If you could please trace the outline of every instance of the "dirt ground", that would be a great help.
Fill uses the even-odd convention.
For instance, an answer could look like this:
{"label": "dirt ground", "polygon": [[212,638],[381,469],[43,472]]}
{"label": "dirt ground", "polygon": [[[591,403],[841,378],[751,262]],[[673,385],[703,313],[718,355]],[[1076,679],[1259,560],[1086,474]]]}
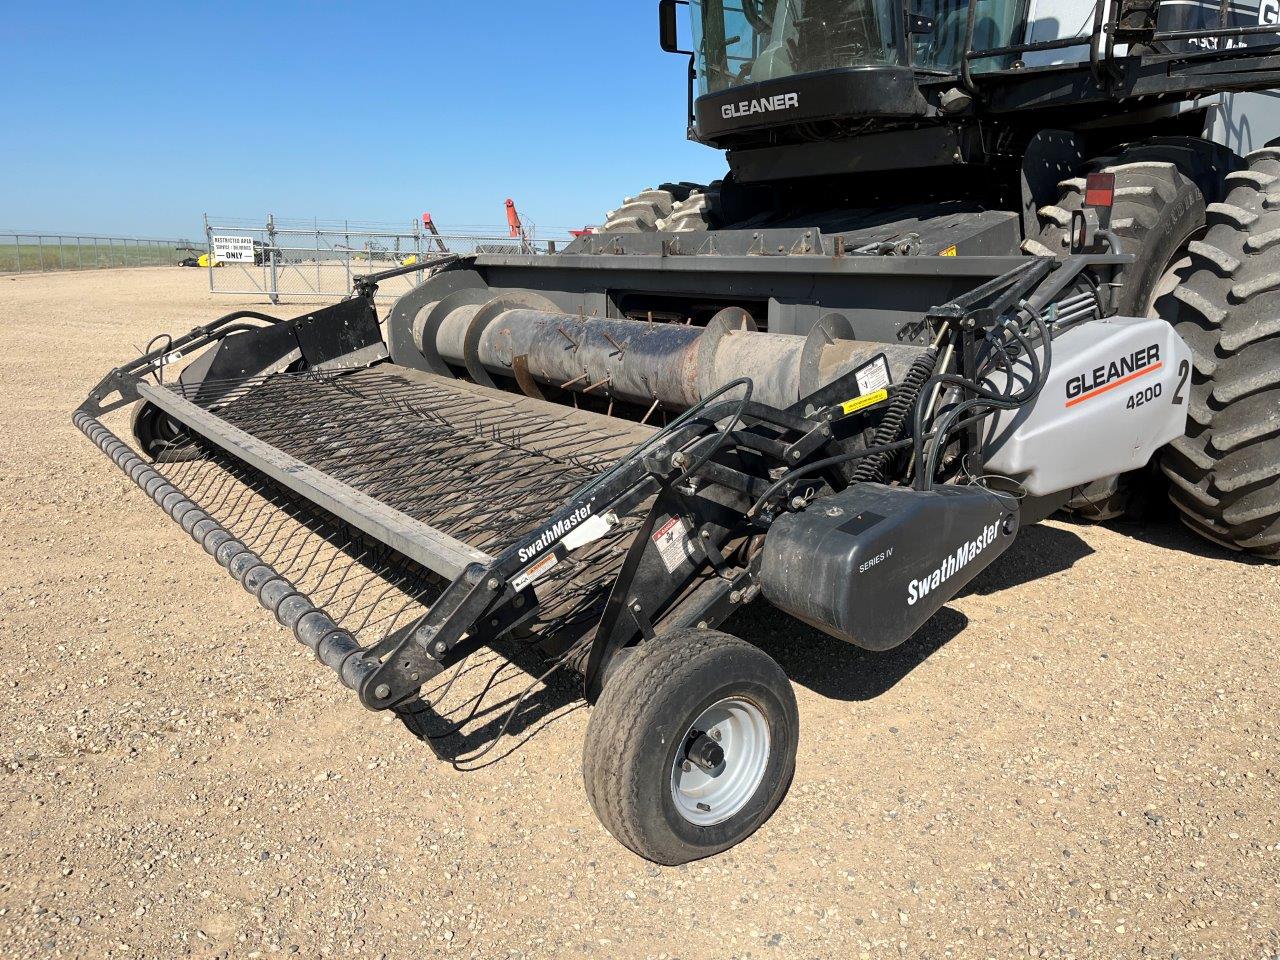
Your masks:
{"label": "dirt ground", "polygon": [[143,269],[0,278],[0,914],[0,953],[14,957],[452,957],[497,958],[1202,957],[1271,958],[1280,954],[1280,764],[1276,740],[1280,712],[1280,571],[1199,542],[1176,525],[1106,528],[1053,521],[1034,528],[914,639],[891,654],[864,654],[759,606],[728,626],[775,655],[795,680],[803,729],[795,784],[776,817],[747,842],[720,857],[672,870],[647,864],[611,840],[589,812],[578,771],[587,712],[568,703],[497,763],[469,772],[439,761],[394,718],[367,712],[69,424],[69,414],[99,377],[161,331],[181,332],[246,300],[210,294],[202,271]]}

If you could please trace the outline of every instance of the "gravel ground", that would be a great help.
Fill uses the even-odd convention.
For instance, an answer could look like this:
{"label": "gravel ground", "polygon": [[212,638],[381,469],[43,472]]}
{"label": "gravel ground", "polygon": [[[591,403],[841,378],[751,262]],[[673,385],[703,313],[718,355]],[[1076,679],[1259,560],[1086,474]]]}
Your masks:
{"label": "gravel ground", "polygon": [[180,332],[246,301],[209,294],[203,273],[169,268],[0,278],[0,684],[0,941],[10,957],[456,956],[461,957],[1272,957],[1280,953],[1277,646],[1280,571],[1200,543],[1172,523],[1116,529],[1051,522],[1032,529],[910,643],[889,654],[867,655],[762,607],[728,626],[773,653],[795,680],[803,728],[796,782],[776,817],[745,844],[715,859],[673,869],[653,867],[614,843],[590,814],[578,773],[587,711],[564,706],[499,762],[468,772],[439,761],[395,719],[366,712],[69,424],[69,413],[98,378],[160,330]]}

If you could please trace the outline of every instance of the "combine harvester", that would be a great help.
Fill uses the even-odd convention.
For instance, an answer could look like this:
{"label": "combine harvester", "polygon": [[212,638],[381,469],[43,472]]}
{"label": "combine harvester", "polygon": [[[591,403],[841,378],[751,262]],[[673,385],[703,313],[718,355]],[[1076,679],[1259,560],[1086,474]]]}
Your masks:
{"label": "combine harvester", "polygon": [[[1073,4],[1073,21],[1097,24],[1085,36],[1027,42],[1046,15],[1009,0],[949,6],[928,17],[894,0],[705,0],[691,4],[690,136],[728,152],[730,174],[709,189],[677,184],[641,192],[559,254],[438,255],[435,273],[378,319],[372,293],[401,267],[362,278],[348,300],[287,321],[239,310],[110,372],[74,416],[75,425],[373,710],[398,710],[422,730],[440,730],[448,679],[477,648],[536,649],[550,670],[575,670],[592,705],[583,766],[587,796],[607,830],[641,856],[672,865],[724,850],[752,833],[779,805],[793,776],[799,721],[789,680],[766,653],[715,628],[758,597],[835,637],[877,651],[902,643],[1012,543],[1020,528],[1066,506],[1106,515],[1157,465],[1188,525],[1220,544],[1274,559],[1280,542],[1280,150],[1262,149],[1244,159],[1200,136],[1212,119],[1203,96],[1269,88],[1280,74],[1275,31],[1228,21],[1228,6],[1169,8],[1201,21],[1168,27],[1157,2]],[[136,403],[131,448],[101,424],[105,412]],[[676,4],[660,3],[663,48],[675,50]]]}

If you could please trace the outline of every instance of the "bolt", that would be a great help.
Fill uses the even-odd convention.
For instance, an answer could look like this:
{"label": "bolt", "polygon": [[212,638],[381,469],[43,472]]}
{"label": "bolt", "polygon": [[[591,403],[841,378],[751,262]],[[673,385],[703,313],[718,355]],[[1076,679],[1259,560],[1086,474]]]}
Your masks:
{"label": "bolt", "polygon": [[384,683],[378,685],[375,689],[374,694],[377,699],[386,699],[390,694],[390,686]]}
{"label": "bolt", "polygon": [[632,611],[636,613],[640,613],[642,609],[640,602],[634,602],[631,607]]}
{"label": "bolt", "polygon": [[717,728],[713,728],[710,734],[711,738],[717,741],[721,741],[722,737],[721,731]]}
{"label": "bolt", "polygon": [[494,578],[490,578],[487,584],[488,589],[492,590],[496,590],[500,587],[500,582],[495,576]]}
{"label": "bolt", "polygon": [[437,654],[443,654],[447,649],[447,644],[443,641],[437,641],[434,646],[434,649]]}
{"label": "bolt", "polygon": [[711,535],[710,531],[704,528],[700,531],[700,535],[702,539],[709,539]]}
{"label": "bolt", "polygon": [[791,459],[796,460],[800,458],[801,454],[799,450],[793,450],[790,455]]}
{"label": "bolt", "polygon": [[691,771],[692,765],[687,759],[681,763],[681,767],[682,771],[687,772]]}
{"label": "bolt", "polygon": [[513,603],[514,607],[518,609],[523,607],[525,603],[525,598],[523,594],[516,597]]}
{"label": "bolt", "polygon": [[411,675],[411,679],[416,682],[420,680],[420,674],[417,672],[413,672]]}

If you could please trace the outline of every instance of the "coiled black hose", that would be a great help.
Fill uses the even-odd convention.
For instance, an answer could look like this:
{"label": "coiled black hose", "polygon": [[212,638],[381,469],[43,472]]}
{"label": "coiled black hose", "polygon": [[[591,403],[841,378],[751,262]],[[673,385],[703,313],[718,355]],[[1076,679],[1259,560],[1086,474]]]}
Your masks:
{"label": "coiled black hose", "polygon": [[[876,429],[869,446],[876,447],[894,443],[899,437],[907,416],[921,390],[932,373],[937,360],[938,350],[931,346],[913,362],[898,388],[891,403]],[[886,471],[897,451],[887,451],[872,455],[862,460],[853,473],[850,482],[882,482]]]}

